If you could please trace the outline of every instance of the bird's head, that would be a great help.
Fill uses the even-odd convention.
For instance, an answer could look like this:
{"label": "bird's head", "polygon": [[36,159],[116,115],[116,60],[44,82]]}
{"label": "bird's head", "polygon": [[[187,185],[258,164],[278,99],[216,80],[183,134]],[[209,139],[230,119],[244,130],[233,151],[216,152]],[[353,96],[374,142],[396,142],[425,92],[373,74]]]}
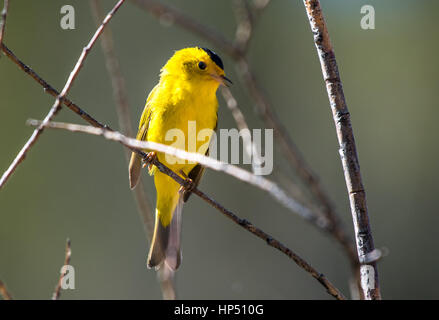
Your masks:
{"label": "bird's head", "polygon": [[206,48],[192,47],[194,48],[187,48],[176,51],[161,70],[161,76],[168,76],[181,78],[196,84],[209,84],[216,88],[220,85],[227,85],[232,83],[225,75],[223,62],[219,56],[214,52]]}

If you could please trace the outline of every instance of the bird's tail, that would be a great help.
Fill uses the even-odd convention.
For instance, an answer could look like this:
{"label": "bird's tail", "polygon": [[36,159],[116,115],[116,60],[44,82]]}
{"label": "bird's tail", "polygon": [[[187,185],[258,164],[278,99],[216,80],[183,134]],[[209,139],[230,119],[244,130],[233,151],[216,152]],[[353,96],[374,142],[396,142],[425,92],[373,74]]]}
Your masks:
{"label": "bird's tail", "polygon": [[132,153],[129,165],[129,174],[130,188],[133,189],[137,184],[139,180],[141,171],[142,163],[142,159],[137,153],[133,152]]}
{"label": "bird's tail", "polygon": [[181,229],[182,215],[183,199],[181,195],[172,215],[171,222],[165,227],[161,222],[157,209],[156,212],[154,233],[147,261],[148,268],[159,268],[164,261],[172,270],[177,270],[182,260],[181,249]]}

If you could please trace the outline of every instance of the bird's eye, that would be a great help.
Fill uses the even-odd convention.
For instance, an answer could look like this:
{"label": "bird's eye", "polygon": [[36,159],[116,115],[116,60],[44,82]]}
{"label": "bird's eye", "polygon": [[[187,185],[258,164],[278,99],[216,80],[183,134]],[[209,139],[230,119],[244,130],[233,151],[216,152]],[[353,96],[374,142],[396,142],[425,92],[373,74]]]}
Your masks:
{"label": "bird's eye", "polygon": [[201,61],[198,63],[198,67],[202,70],[206,69],[207,66],[205,62]]}

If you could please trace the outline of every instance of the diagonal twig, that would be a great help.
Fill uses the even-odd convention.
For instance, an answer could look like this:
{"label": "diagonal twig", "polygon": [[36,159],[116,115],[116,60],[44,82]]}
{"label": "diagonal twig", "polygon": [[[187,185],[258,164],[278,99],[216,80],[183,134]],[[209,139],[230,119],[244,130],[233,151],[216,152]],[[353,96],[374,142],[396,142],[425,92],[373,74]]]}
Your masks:
{"label": "diagonal twig", "polygon": [[[45,92],[56,98],[61,94],[42,78],[30,67],[22,61],[16,56],[12,50],[10,50],[4,43],[1,45],[1,49],[6,56],[13,62],[23,71],[31,77],[38,83],[43,87],[44,92]],[[74,112],[78,114],[82,118],[93,126],[100,127],[104,126],[77,105],[67,98],[65,97],[62,101],[62,103]]]}
{"label": "diagonal twig", "polygon": [[[118,141],[127,146],[133,151],[137,153],[145,159],[146,153],[137,149],[149,149],[168,154],[183,159],[200,164],[211,169],[225,173],[267,192],[271,196],[286,208],[298,214],[306,220],[309,220],[325,228],[327,224],[326,218],[318,216],[295,200],[287,195],[276,183],[261,176],[252,173],[239,167],[196,153],[189,152],[166,145],[149,141],[142,141],[126,137],[116,131],[88,126],[56,122],[52,122],[44,126],[56,129],[67,129],[74,132],[85,132],[89,134],[100,135],[104,135],[106,138]],[[26,124],[33,126],[39,126],[44,122],[31,119]]]}
{"label": "diagonal twig", "polygon": [[27,153],[36,142],[44,129],[44,124],[48,123],[59,111],[61,107],[61,103],[70,90],[73,83],[82,67],[85,60],[96,41],[103,31],[107,23],[109,22],[120,7],[126,0],[119,0],[113,8],[107,15],[100,26],[96,31],[87,46],[83,50],[66,83],[62,91],[57,97],[55,102],[44,119],[43,124],[36,129],[20,151],[9,167],[4,173],[0,179],[0,189],[3,187],[9,178],[15,171],[18,166],[25,158]]}
{"label": "diagonal twig", "polygon": [[[58,300],[60,297],[63,278],[66,276],[67,270],[63,271],[65,272],[61,272],[57,285],[52,296],[52,300]],[[71,256],[71,243],[69,239],[67,239],[66,244],[65,253],[65,257],[63,267],[68,265],[70,264]]]}
{"label": "diagonal twig", "polygon": [[[327,91],[335,125],[340,149],[340,155],[343,167],[350,203],[354,227],[358,256],[361,262],[375,250],[369,221],[365,190],[362,181],[359,163],[354,136],[349,113],[346,102],[335,56],[321,8],[318,0],[304,0],[304,3],[314,38],[314,42],[317,50]],[[364,298],[368,300],[382,299],[379,286],[377,265],[375,261],[362,262],[360,267],[361,285],[363,290]]]}
{"label": "diagonal twig", "polygon": [[242,138],[243,144],[245,151],[252,160],[251,162],[252,166],[253,172],[256,173],[256,169],[262,164],[262,160],[259,156],[257,148],[255,143],[253,143],[252,138],[250,134],[249,127],[247,123],[244,115],[240,109],[237,101],[232,94],[229,89],[225,87],[221,87],[220,91],[225,101],[227,106],[230,110],[240,132]]}
{"label": "diagonal twig", "polygon": [[[160,152],[164,152],[169,155],[176,156],[183,159],[200,163],[207,167],[214,167],[221,168],[235,167],[195,153],[191,153],[162,144],[145,141],[141,141],[127,137],[118,132],[87,126],[71,124],[50,122],[45,126],[49,128],[62,129],[74,132],[81,132],[89,134],[102,136],[109,140],[118,142],[140,155],[146,160],[147,154],[141,150],[146,149],[155,150]],[[224,207],[202,191],[195,187],[190,191],[197,195],[218,210],[227,217],[246,230],[263,240],[270,246],[280,251],[294,261],[298,266],[306,271],[324,287],[330,295],[340,300],[345,299],[342,293],[322,274],[315,269],[303,259],[279,241],[255,226],[245,219],[240,218],[232,212]],[[156,157],[150,163],[154,165],[163,173],[169,176],[182,186],[186,184],[185,180],[159,161]],[[33,120],[29,120],[28,124],[35,126],[41,125],[42,121]],[[246,171],[236,167],[236,168],[246,172]],[[215,162],[219,166],[214,165]]]}

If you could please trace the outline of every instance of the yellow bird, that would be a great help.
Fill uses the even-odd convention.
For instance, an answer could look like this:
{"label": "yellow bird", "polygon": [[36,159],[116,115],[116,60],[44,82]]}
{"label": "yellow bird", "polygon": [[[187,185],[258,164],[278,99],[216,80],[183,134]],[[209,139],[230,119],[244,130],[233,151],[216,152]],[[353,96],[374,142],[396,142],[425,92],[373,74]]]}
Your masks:
{"label": "yellow bird", "polygon": [[[179,50],[170,58],[161,70],[159,83],[153,88],[148,97],[140,120],[138,132],[136,139],[155,142],[173,146],[187,151],[208,154],[208,147],[212,132],[216,129],[218,102],[216,96],[216,92],[219,86],[231,81],[225,76],[223,63],[219,56],[210,49],[194,47]],[[182,204],[190,197],[190,189],[183,189],[171,178],[150,166],[149,172],[154,178],[157,196],[156,200],[155,227],[147,262],[147,266],[159,268],[164,262],[175,271],[181,263],[181,252],[180,245]],[[193,186],[197,186],[205,169],[198,164],[182,161],[164,154],[151,152],[148,156],[157,156],[159,161],[184,178]],[[130,187],[134,188],[139,181],[142,165],[142,160],[140,156],[133,152],[130,160],[129,171]],[[200,133],[202,137],[198,140]]]}

